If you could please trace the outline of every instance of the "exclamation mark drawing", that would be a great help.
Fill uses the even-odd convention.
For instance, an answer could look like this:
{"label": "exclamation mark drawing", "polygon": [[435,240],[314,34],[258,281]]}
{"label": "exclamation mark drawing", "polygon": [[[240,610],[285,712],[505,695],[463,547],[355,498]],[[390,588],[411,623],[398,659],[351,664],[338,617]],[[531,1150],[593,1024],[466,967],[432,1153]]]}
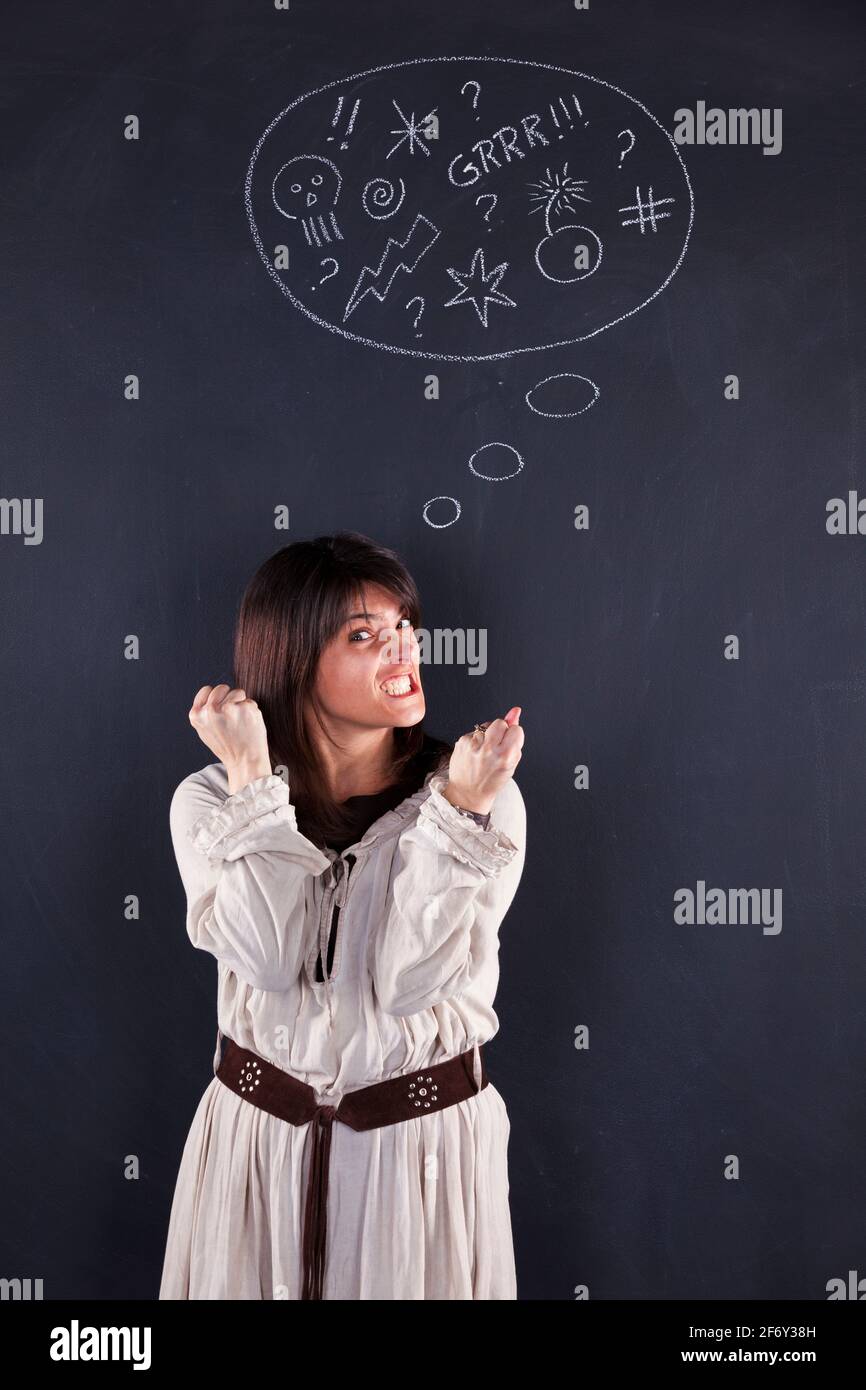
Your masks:
{"label": "exclamation mark drawing", "polygon": [[[356,98],[347,127],[344,133],[344,139],[341,141],[340,148],[344,150],[348,148],[348,137],[352,134],[361,100]],[[339,121],[345,97],[339,96],[332,122],[332,128],[336,128]],[[335,140],[338,136],[330,135],[326,138],[328,142]]]}
{"label": "exclamation mark drawing", "polygon": [[[564,98],[559,97],[559,104],[565,119],[567,129],[574,129],[572,116]],[[562,127],[556,108],[552,102],[549,107],[554,124],[559,132],[558,138],[563,139],[565,132]],[[572,99],[578,114],[582,119],[583,115],[578,98],[572,93]],[[588,125],[588,121],[583,121],[584,126]]]}

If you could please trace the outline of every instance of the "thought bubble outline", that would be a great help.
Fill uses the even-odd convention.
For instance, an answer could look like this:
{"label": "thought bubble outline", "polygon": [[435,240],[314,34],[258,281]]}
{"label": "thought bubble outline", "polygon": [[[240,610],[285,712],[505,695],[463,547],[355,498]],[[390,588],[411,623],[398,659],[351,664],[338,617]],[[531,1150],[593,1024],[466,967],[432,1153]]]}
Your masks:
{"label": "thought bubble outline", "polygon": [[[440,361],[487,361],[503,359],[522,353],[546,351],[584,341],[632,316],[651,302],[665,289],[682,264],[689,241],[694,220],[694,196],[687,169],[673,137],[643,103],[614,84],[577,70],[532,60],[496,57],[491,55],[442,55],[434,57],[411,59],[382,65],[333,80],[296,98],[274,118],[258,140],[249,164],[245,181],[245,207],[253,239],[268,273],[291,303],[312,321],[343,337],[383,351]],[[314,313],[294,295],[273,266],[259,234],[252,208],[252,179],[257,158],[267,138],[279,122],[300,103],[335,87],[369,78],[377,74],[423,63],[442,62],[476,63],[483,62],[508,63],[523,67],[533,67],[581,78],[608,88],[638,107],[658,128],[669,142],[683,173],[689,196],[689,221],[679,258],[667,277],[644,301],[615,319],[577,337],[524,347],[509,348],[504,351],[480,354],[452,354],[401,347],[351,332]]]}
{"label": "thought bubble outline", "polygon": [[[596,383],[586,376],[572,372],[557,372],[543,379],[530,388],[525,394],[525,401],[530,410],[544,418],[557,419],[574,418],[590,409],[598,400],[600,396],[600,389]],[[533,405],[530,398],[542,387],[550,381],[566,378],[576,379],[587,383],[592,387],[595,394],[587,404],[576,411],[564,411],[556,412],[544,411]]]}

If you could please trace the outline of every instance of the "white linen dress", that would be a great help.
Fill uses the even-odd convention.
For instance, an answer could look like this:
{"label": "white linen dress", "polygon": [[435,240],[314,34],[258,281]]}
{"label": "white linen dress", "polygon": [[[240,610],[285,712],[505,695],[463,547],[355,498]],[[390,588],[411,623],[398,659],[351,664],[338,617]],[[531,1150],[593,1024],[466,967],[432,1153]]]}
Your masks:
{"label": "white linen dress", "polygon": [[[215,762],[185,778],[172,796],[171,834],[187,898],[186,928],[192,944],[215,955],[218,967],[218,1030],[316,1089],[318,1103],[336,1105],[345,1093],[442,1062],[491,1039],[500,1027],[493,1006],[499,975],[499,928],[519,884],[525,856],[526,814],[522,796],[513,778],[499,791],[487,829],[462,814],[442,795],[448,764],[429,774],[422,787],[379,818],[347,851],[321,850],[299,831],[287,781],[271,773],[229,796],[226,768]],[[513,1300],[517,1297],[506,1163],[510,1124],[504,1100],[491,1080],[482,1092],[438,1112],[358,1133],[338,1121],[332,1125],[323,1298],[350,1300]],[[160,1300],[299,1300],[302,1286],[301,1239],[310,1123],[296,1127],[248,1103],[213,1076],[199,1102],[183,1151],[170,1216],[159,1296]],[[330,978],[316,982],[317,957],[325,961],[334,906],[340,907]],[[338,875],[334,863],[349,856],[352,870]]]}

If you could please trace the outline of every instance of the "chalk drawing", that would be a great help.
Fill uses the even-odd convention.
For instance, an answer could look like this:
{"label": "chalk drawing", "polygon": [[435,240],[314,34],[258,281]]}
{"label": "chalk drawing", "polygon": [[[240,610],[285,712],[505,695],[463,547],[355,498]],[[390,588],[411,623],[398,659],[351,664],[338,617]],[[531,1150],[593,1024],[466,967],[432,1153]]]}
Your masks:
{"label": "chalk drawing", "polygon": [[396,101],[392,99],[392,103],[403,123],[402,129],[392,129],[390,133],[400,135],[400,139],[396,143],[388,152],[386,158],[390,158],[404,143],[408,142],[409,154],[414,155],[416,145],[429,159],[430,155],[429,143],[424,132],[435,113],[437,108],[433,108],[421,121],[416,124],[414,110],[410,117],[406,117]]}
{"label": "chalk drawing", "polygon": [[[425,522],[430,526],[436,529],[444,529],[453,524],[458,519],[461,514],[461,507],[457,499],[444,495],[440,495],[428,500],[424,505],[422,514]],[[450,502],[456,510],[454,515],[449,521],[438,523],[431,521],[428,515],[428,510],[434,503],[439,501]]]}
{"label": "chalk drawing", "polygon": [[617,140],[624,136],[629,137],[630,142],[625,149],[620,152],[619,163],[618,167],[621,169],[625,156],[630,153],[636,143],[634,134],[630,129],[626,129],[618,133]]}
{"label": "chalk drawing", "polygon": [[[320,261],[320,268],[330,264],[334,269],[321,277],[318,283],[319,285],[323,284],[334,276],[338,274],[339,270],[339,262],[334,257],[326,257]],[[311,288],[314,290],[318,287],[314,284]]]}
{"label": "chalk drawing", "polygon": [[[472,454],[468,465],[472,473],[483,480],[499,482],[508,480],[516,476],[524,468],[524,461],[519,453],[513,446],[499,442],[491,442],[482,446]],[[487,450],[503,450],[517,459],[518,466],[513,472],[502,474],[489,474],[480,472],[475,466],[475,459]],[[514,460],[509,459],[506,467]]]}
{"label": "chalk drawing", "polygon": [[479,248],[475,253],[469,270],[461,272],[451,267],[447,267],[447,272],[459,287],[458,293],[445,303],[445,307],[450,307],[460,304],[471,304],[475,309],[484,327],[488,327],[488,303],[516,307],[515,301],[497,288],[508,266],[508,262],[503,262],[488,273],[485,268],[483,248]]}
{"label": "chalk drawing", "polygon": [[[372,295],[381,304],[385,299],[396,275],[400,270],[410,275],[440,235],[439,231],[427,218],[419,214],[416,218],[408,235],[403,242],[390,236],[376,268],[364,265],[345,308],[343,317],[344,322],[367,295]],[[381,290],[377,288],[376,281],[382,284]]]}
{"label": "chalk drawing", "polygon": [[[465,95],[467,88],[474,87],[475,91],[473,98],[472,105],[473,112],[477,112],[477,104],[481,89],[480,83],[476,80],[468,80],[460,89],[461,96]],[[476,121],[481,118],[477,113],[475,116]]]}
{"label": "chalk drawing", "polygon": [[[593,230],[583,225],[567,224],[559,227],[551,236],[543,238],[536,248],[535,258],[538,269],[546,279],[562,284],[571,284],[583,280],[596,273],[602,261],[603,248],[601,240]],[[589,254],[595,256],[587,268],[576,268],[574,251],[578,245],[586,247]]]}
{"label": "chalk drawing", "polygon": [[489,223],[489,219],[496,206],[498,200],[496,194],[481,194],[475,200],[476,206],[488,200],[490,201],[490,205],[485,211],[483,215],[485,223]]}
{"label": "chalk drawing", "polygon": [[[349,74],[291,98],[258,139],[248,164],[244,194],[251,235],[267,272],[289,304],[316,325],[368,347],[430,361],[485,361],[565,347],[624,323],[659,297],[683,263],[694,220],[694,196],[680,146],[645,105],[616,85],[567,66],[513,58],[454,56],[413,58]],[[286,241],[285,218],[299,226],[287,265],[272,250]],[[627,160],[634,197],[623,207],[622,174]],[[328,253],[339,246],[339,274]],[[542,394],[530,399],[546,410]]]}
{"label": "chalk drawing", "polygon": [[[347,127],[344,133],[346,137],[350,136],[352,133],[360,104],[360,99],[356,99]],[[342,94],[338,99],[332,122],[332,127],[336,128],[339,120],[344,100]],[[344,150],[348,148],[348,140],[347,138],[340,143],[340,148]],[[327,137],[328,142],[334,141],[337,137],[334,134]]]}
{"label": "chalk drawing", "polygon": [[393,181],[380,177],[369,180],[365,186],[362,196],[362,204],[366,213],[375,220],[384,220],[396,214],[402,206],[406,193],[405,184],[401,177],[399,181],[399,197]]}
{"label": "chalk drawing", "polygon": [[275,207],[288,220],[300,222],[308,244],[320,247],[323,241],[332,241],[331,230],[338,239],[343,239],[333,211],[339,197],[342,180],[336,165],[329,159],[316,155],[300,155],[288,160],[278,171],[272,183],[272,196]]}
{"label": "chalk drawing", "polygon": [[[574,123],[571,111],[564,98],[558,97],[558,111],[557,104],[550,102],[549,107],[553,123],[557,130],[559,139],[564,138],[566,130],[562,129],[563,124],[567,130],[573,128]],[[583,115],[578,98],[572,92],[572,99],[578,116],[582,119]],[[583,122],[584,126],[589,122]]]}
{"label": "chalk drawing", "polygon": [[[547,168],[544,180],[530,186],[538,190],[530,196],[537,204],[529,213],[543,211],[547,235],[536,245],[535,254],[536,267],[546,279],[563,284],[572,284],[596,272],[601,262],[602,246],[597,234],[587,227],[569,222],[553,225],[556,219],[576,210],[574,200],[591,202],[580,190],[586,186],[586,180],[577,180],[568,174],[567,161],[561,172],[553,175]],[[587,252],[594,248],[597,254],[592,265],[577,267],[576,254],[578,245],[587,247]]]}
{"label": "chalk drawing", "polygon": [[551,218],[561,213],[564,208],[569,212],[577,211],[573,200],[591,202],[579,191],[586,186],[586,180],[577,180],[567,174],[568,164],[566,161],[561,174],[551,175],[548,167],[545,179],[529,186],[539,190],[531,195],[532,200],[538,200],[538,205],[530,210],[530,214],[539,211],[544,211],[547,235],[552,236],[556,228],[551,225]]}
{"label": "chalk drawing", "polygon": [[[413,325],[417,330],[420,319],[424,311],[425,303],[423,296],[416,296],[409,300],[405,307],[408,310],[416,303],[420,304],[420,308],[413,321]],[[421,333],[417,331],[415,337],[420,337]]]}
{"label": "chalk drawing", "polygon": [[657,232],[657,222],[661,219],[671,217],[669,212],[656,212],[662,204],[673,204],[675,199],[670,197],[654,200],[652,186],[650,184],[646,203],[642,200],[639,187],[635,189],[636,203],[626,207],[619,208],[619,212],[634,211],[638,213],[637,217],[624,220],[621,226],[639,225],[642,236],[649,225],[653,232]]}
{"label": "chalk drawing", "polygon": [[[555,419],[573,418],[583,413],[591,408],[599,398],[600,394],[599,386],[588,378],[574,373],[565,372],[548,376],[527,391],[525,398],[527,406],[535,413],[546,418]],[[593,393],[592,398],[587,403],[577,410],[545,410],[533,403],[532,397],[537,393],[549,382],[571,380],[584,383],[590,387]]]}

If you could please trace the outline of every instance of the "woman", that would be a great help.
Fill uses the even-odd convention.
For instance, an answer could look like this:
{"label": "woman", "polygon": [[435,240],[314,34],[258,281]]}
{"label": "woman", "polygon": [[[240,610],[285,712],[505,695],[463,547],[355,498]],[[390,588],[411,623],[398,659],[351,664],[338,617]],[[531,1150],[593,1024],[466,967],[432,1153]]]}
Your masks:
{"label": "woman", "polygon": [[516,1299],[516,1283],[508,1196],[507,1151],[510,1124],[503,1099],[488,1079],[481,1046],[499,1030],[493,1003],[498,981],[498,930],[520,881],[525,853],[525,807],[513,775],[524,745],[518,707],[449,745],[424,734],[416,585],[397,556],[354,532],[282,548],[259,569],[244,594],[234,637],[234,686],[202,687],[188,718],[218,760],[180,782],[170,808],[172,839],[187,898],[187,935],[218,962],[218,1033],[213,1078],[201,1098],[183,1153],[171,1212],[160,1299]]}

